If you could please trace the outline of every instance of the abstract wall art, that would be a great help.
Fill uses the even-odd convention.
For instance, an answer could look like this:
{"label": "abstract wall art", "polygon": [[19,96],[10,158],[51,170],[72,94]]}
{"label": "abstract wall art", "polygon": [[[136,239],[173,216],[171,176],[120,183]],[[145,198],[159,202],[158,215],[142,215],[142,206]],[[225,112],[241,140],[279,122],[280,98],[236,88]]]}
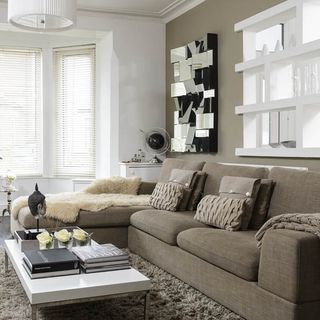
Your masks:
{"label": "abstract wall art", "polygon": [[174,82],[171,86],[171,97],[173,98],[175,106],[174,117],[174,136],[171,140],[171,152],[200,152],[209,153],[218,151],[218,38],[217,34],[208,33],[201,39],[171,50],[171,62],[173,66],[175,84]]}

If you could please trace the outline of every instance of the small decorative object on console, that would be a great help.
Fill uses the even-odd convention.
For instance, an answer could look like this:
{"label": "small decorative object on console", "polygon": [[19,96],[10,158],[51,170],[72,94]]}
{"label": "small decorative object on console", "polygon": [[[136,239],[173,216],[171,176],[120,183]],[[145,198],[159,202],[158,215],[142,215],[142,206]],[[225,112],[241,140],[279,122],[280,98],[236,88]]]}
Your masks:
{"label": "small decorative object on console", "polygon": [[15,182],[16,176],[11,170],[7,170],[6,175],[5,173],[4,177],[6,184],[5,189],[9,191],[10,190],[14,191],[15,189],[15,188],[13,184],[14,180]]}

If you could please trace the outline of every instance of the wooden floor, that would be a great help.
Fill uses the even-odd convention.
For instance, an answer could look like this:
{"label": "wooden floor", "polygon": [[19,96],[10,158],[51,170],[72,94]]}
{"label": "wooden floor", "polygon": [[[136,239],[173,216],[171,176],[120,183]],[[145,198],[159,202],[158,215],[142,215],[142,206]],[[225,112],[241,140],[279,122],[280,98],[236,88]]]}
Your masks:
{"label": "wooden floor", "polygon": [[0,216],[0,246],[3,246],[4,240],[11,238],[10,227],[10,218],[9,216],[5,216],[5,217]]}

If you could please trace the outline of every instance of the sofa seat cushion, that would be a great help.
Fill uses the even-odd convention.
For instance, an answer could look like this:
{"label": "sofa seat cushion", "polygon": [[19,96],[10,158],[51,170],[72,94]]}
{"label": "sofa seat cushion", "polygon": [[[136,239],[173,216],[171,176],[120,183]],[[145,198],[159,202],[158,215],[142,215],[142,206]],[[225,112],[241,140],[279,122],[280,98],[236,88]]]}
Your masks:
{"label": "sofa seat cushion", "polygon": [[202,229],[204,228],[194,228],[180,233],[177,238],[177,243],[180,248],[195,255],[204,260],[239,277],[249,281],[257,281],[258,277],[258,270],[260,253],[257,247],[257,243],[255,239],[255,231],[246,231],[232,232],[224,230],[212,228]]}
{"label": "sofa seat cushion", "polygon": [[171,245],[177,245],[177,235],[181,232],[188,229],[193,228],[208,228],[207,226],[193,219],[195,212],[182,212],[184,211],[176,212],[172,212],[161,210],[146,210],[137,212],[130,217],[131,225]]}
{"label": "sofa seat cushion", "polygon": [[[89,227],[93,228],[106,227],[124,227],[129,226],[130,222],[130,216],[134,213],[146,209],[152,208],[148,206],[131,206],[129,207],[111,207],[97,212],[93,212],[81,210],[78,218],[76,222],[71,224],[84,228]],[[18,221],[23,227],[27,229],[36,227],[36,222],[34,218],[30,213],[29,208],[25,207],[20,210],[18,216]],[[42,218],[39,225],[43,228],[54,228],[63,226],[67,225],[65,223],[52,219]]]}

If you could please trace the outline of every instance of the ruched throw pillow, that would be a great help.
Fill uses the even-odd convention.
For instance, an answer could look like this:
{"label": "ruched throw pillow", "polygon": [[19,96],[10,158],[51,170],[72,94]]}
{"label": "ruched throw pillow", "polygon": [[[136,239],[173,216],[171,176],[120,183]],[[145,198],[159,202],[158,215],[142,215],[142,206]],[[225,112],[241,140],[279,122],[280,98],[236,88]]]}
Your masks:
{"label": "ruched throw pillow", "polygon": [[197,208],[196,214],[194,219],[208,225],[216,227],[230,231],[236,231],[240,230],[243,216],[244,216],[246,208],[246,199],[241,199],[221,197],[213,195],[206,195],[200,202]]}
{"label": "ruched throw pillow", "polygon": [[224,176],[221,181],[219,191],[219,195],[223,198],[244,199],[246,207],[241,219],[241,230],[247,230],[251,219],[254,207],[258,193],[260,188],[261,180],[257,179],[244,177]]}
{"label": "ruched throw pillow", "polygon": [[182,185],[175,183],[168,182],[170,183],[157,183],[153,192],[150,198],[150,205],[157,209],[171,211],[177,211],[178,208],[183,196],[184,189]]}

